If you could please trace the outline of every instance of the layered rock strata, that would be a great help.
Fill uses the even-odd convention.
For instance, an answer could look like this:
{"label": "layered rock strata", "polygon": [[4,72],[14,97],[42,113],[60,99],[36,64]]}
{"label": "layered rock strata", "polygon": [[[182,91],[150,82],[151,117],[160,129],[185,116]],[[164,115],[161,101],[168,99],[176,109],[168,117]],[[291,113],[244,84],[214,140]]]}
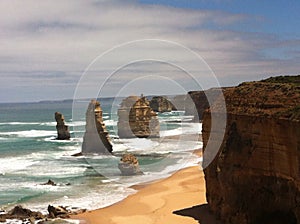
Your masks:
{"label": "layered rock strata", "polygon": [[133,155],[129,153],[123,155],[118,165],[118,167],[123,175],[127,176],[136,175],[140,175],[144,173],[140,170],[139,165],[138,159]]}
{"label": "layered rock strata", "polygon": [[144,97],[130,96],[122,101],[120,108],[118,111],[119,120],[118,121],[118,134],[120,138],[128,138],[137,137],[141,138],[154,137],[159,137],[159,133],[160,127],[157,115],[151,108],[148,100]]}
{"label": "layered rock strata", "polygon": [[151,107],[153,111],[162,113],[165,112],[169,112],[173,110],[173,109],[177,110],[176,109],[172,103],[165,97],[159,96],[155,96],[151,99],[150,103],[150,107]]}
{"label": "layered rock strata", "polygon": [[55,112],[55,119],[57,123],[56,127],[57,131],[57,140],[68,140],[70,139],[70,135],[69,128],[66,124],[65,126],[64,118],[63,114],[62,114],[59,112]]}
{"label": "layered rock strata", "polygon": [[102,110],[100,106],[100,102],[92,99],[88,106],[86,113],[86,130],[83,138],[82,151],[84,153],[97,153],[102,154],[111,153],[113,150],[109,135],[102,117]]}
{"label": "layered rock strata", "polygon": [[[300,85],[300,76],[281,78],[280,83],[276,77],[260,82],[244,83],[236,87],[223,89],[227,108],[227,126],[222,145],[217,155],[209,166],[204,170],[205,174],[208,204],[213,213],[225,223],[232,224],[279,223],[300,223]],[[211,121],[210,110],[205,110],[203,117],[203,128],[202,132],[204,145],[204,162],[207,158],[206,146],[210,137],[213,142],[218,136],[217,130],[211,131]],[[218,99],[213,106],[218,112]]]}

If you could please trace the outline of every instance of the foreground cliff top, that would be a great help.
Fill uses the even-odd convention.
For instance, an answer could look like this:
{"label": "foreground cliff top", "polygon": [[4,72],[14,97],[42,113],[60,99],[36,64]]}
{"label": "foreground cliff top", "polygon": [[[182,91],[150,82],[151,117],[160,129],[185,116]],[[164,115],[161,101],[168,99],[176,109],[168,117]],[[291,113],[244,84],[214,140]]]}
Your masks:
{"label": "foreground cliff top", "polygon": [[284,76],[272,77],[265,80],[253,82],[245,82],[236,87],[231,87],[223,89],[225,99],[228,113],[249,114],[263,116],[270,116],[293,120],[300,120],[300,75],[295,76]]}

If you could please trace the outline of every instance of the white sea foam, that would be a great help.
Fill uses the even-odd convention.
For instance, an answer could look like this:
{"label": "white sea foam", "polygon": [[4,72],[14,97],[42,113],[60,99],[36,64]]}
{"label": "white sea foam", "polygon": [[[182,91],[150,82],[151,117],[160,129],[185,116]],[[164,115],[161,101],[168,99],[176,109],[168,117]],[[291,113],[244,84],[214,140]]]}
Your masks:
{"label": "white sea foam", "polygon": [[199,134],[201,133],[202,128],[202,124],[200,123],[183,123],[182,122],[181,127],[174,129],[168,130],[164,130],[160,131],[160,136],[163,137],[171,136],[182,135]]}
{"label": "white sea foam", "polygon": [[36,125],[40,123],[34,122],[1,122],[0,125]]}
{"label": "white sea foam", "polygon": [[84,121],[75,121],[71,123],[67,123],[66,125],[73,126],[85,126],[86,124],[86,122]]}
{"label": "white sea foam", "polygon": [[105,125],[108,126],[116,126],[117,125],[117,121],[111,120],[104,120]]}
{"label": "white sea foam", "polygon": [[50,137],[44,138],[44,141],[52,142],[61,143],[65,143],[78,142],[82,142],[82,139],[80,138],[71,138],[68,140],[58,140],[57,141],[56,136],[52,136]]}
{"label": "white sea foam", "polygon": [[39,137],[50,136],[54,136],[56,135],[56,131],[42,130],[26,130],[28,131],[24,131],[6,132],[0,132],[0,136],[9,136],[26,137]]}
{"label": "white sea foam", "polygon": [[15,172],[21,170],[26,170],[28,167],[33,165],[37,163],[36,161],[25,159],[27,158],[15,157],[7,157],[3,158],[0,158],[0,173],[5,174]]}

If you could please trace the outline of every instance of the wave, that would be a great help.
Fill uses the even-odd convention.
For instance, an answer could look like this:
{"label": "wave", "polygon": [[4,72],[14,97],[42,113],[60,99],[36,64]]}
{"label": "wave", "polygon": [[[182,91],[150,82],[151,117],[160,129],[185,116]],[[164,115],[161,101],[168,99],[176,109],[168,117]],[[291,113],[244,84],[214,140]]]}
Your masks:
{"label": "wave", "polygon": [[83,141],[82,138],[70,138],[70,140],[58,140],[57,141],[56,136],[53,136],[45,138],[44,137],[44,141],[50,142],[63,143],[77,142],[81,142]]}
{"label": "wave", "polygon": [[0,125],[37,125],[41,123],[35,122],[0,122]]}
{"label": "wave", "polygon": [[5,157],[0,159],[0,171],[2,175],[7,175],[5,174],[15,172],[21,170],[25,170],[29,167],[39,162],[31,160],[25,158],[15,157]]}
{"label": "wave", "polygon": [[27,130],[29,131],[24,131],[6,132],[0,132],[0,136],[9,136],[26,137],[39,137],[52,136],[56,136],[57,132],[56,131],[42,130]]}
{"label": "wave", "polygon": [[163,137],[173,136],[180,135],[198,134],[201,134],[202,126],[202,124],[200,123],[183,123],[182,122],[181,127],[175,129],[167,130],[161,130],[160,132],[160,136]]}
{"label": "wave", "polygon": [[116,126],[117,125],[117,121],[113,120],[104,120],[105,125],[108,126]]}
{"label": "wave", "polygon": [[[72,126],[70,127],[79,126],[85,126],[86,122],[84,121],[76,121],[72,122],[69,122],[71,123],[66,122],[64,123],[68,126]],[[53,121],[54,122],[49,122],[37,123],[40,124],[42,126],[56,126],[57,122]]]}

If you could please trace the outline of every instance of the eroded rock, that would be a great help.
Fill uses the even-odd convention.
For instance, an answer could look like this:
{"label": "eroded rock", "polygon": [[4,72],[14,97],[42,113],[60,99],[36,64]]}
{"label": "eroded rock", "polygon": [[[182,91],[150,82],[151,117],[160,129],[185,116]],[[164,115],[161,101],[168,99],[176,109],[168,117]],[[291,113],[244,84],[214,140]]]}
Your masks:
{"label": "eroded rock", "polygon": [[172,103],[165,97],[161,96],[155,96],[151,99],[150,103],[150,107],[154,110],[153,111],[157,112],[161,112],[161,113],[165,112],[169,112],[173,110],[173,109],[177,110],[176,109]]}
{"label": "eroded rock", "polygon": [[84,135],[82,147],[82,152],[85,153],[94,153],[105,154],[110,153],[114,150],[113,149],[110,139],[109,134],[103,121],[102,114],[102,110],[100,106],[100,102],[95,100],[92,100],[89,105],[87,109],[86,116],[86,131]]}
{"label": "eroded rock", "polygon": [[0,214],[0,220],[5,221],[3,220],[9,219],[13,219],[24,220],[28,219],[29,220],[40,220],[45,218],[46,216],[39,212],[31,211],[30,209],[24,208],[20,205],[17,205],[11,210],[6,213],[2,214]]}
{"label": "eroded rock", "polygon": [[120,138],[128,138],[137,137],[141,138],[154,137],[159,137],[159,133],[160,127],[157,115],[151,108],[148,101],[146,97],[142,96],[140,97],[134,96],[130,96],[122,101],[120,108],[118,111],[119,120],[118,121],[118,134]]}
{"label": "eroded rock", "polygon": [[123,155],[118,165],[118,167],[123,175],[127,176],[134,175],[140,175],[144,173],[139,169],[139,164],[138,159],[132,154],[128,153]]}
{"label": "eroded rock", "polygon": [[66,124],[65,126],[64,118],[63,114],[62,114],[59,112],[55,112],[55,119],[57,123],[56,127],[57,131],[57,140],[68,140],[70,139],[70,135],[69,128]]}

